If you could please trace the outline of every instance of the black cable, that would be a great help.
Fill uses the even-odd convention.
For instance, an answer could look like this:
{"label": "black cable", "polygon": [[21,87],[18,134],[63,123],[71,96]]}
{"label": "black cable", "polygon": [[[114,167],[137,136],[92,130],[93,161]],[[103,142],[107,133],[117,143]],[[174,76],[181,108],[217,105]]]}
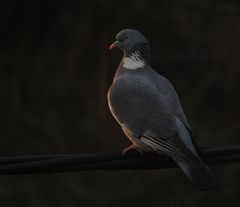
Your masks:
{"label": "black cable", "polygon": [[[10,157],[0,158],[0,175],[21,174],[55,173],[60,172],[69,172],[91,170],[126,170],[149,169],[155,169],[172,168],[177,167],[174,161],[166,156],[154,154],[148,154],[140,155],[136,153],[130,153],[127,157],[123,157],[120,151],[116,152],[95,153],[83,154],[68,154],[24,156],[14,157]],[[240,146],[232,146],[218,147],[206,147],[201,150],[205,158],[206,164],[218,164],[236,162],[240,162]]]}

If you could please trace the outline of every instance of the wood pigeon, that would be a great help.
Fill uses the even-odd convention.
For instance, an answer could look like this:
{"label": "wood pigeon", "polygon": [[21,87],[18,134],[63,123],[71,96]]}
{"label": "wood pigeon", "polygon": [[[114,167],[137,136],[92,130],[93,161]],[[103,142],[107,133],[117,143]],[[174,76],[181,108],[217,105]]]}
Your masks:
{"label": "wood pigeon", "polygon": [[120,48],[124,54],[108,92],[108,103],[111,112],[121,127],[126,136],[130,139],[132,145],[124,150],[122,154],[126,154],[129,150],[134,148],[140,152],[156,152],[171,157],[196,186],[201,190],[217,190],[221,188],[210,169],[206,166],[201,157],[200,152],[193,141],[192,131],[184,113],[176,91],[170,82],[164,77],[158,74],[149,64],[150,48],[149,43],[145,37],[138,31],[131,29],[126,29],[119,32],[116,36],[116,41],[111,45],[109,49]]}

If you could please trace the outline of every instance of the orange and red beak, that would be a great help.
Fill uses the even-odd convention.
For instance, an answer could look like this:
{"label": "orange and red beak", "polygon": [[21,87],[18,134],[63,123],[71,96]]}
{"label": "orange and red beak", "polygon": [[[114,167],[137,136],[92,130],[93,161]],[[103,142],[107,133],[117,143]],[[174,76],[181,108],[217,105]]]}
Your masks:
{"label": "orange and red beak", "polygon": [[109,49],[110,50],[111,50],[118,47],[118,41],[113,42],[110,46]]}

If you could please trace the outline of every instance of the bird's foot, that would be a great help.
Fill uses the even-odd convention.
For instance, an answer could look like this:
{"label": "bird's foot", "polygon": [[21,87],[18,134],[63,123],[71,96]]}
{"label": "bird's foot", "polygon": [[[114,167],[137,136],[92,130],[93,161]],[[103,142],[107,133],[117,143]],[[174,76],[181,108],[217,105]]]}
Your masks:
{"label": "bird's foot", "polygon": [[125,157],[138,156],[143,154],[143,151],[139,149],[139,148],[132,144],[132,145],[129,146],[122,151],[122,155]]}

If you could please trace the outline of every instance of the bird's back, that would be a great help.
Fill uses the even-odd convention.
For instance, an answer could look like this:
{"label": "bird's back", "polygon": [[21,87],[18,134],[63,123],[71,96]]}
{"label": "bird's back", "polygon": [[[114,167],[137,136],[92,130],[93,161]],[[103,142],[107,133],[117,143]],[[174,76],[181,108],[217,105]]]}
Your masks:
{"label": "bird's back", "polygon": [[170,108],[170,109],[174,114],[175,115],[184,122],[184,123],[190,130],[190,126],[188,121],[182,108],[182,106],[178,96],[174,87],[168,79],[161,75],[156,72],[155,70],[151,69],[151,77],[152,83],[154,83],[157,88],[159,93],[162,94],[162,95],[168,104]]}

